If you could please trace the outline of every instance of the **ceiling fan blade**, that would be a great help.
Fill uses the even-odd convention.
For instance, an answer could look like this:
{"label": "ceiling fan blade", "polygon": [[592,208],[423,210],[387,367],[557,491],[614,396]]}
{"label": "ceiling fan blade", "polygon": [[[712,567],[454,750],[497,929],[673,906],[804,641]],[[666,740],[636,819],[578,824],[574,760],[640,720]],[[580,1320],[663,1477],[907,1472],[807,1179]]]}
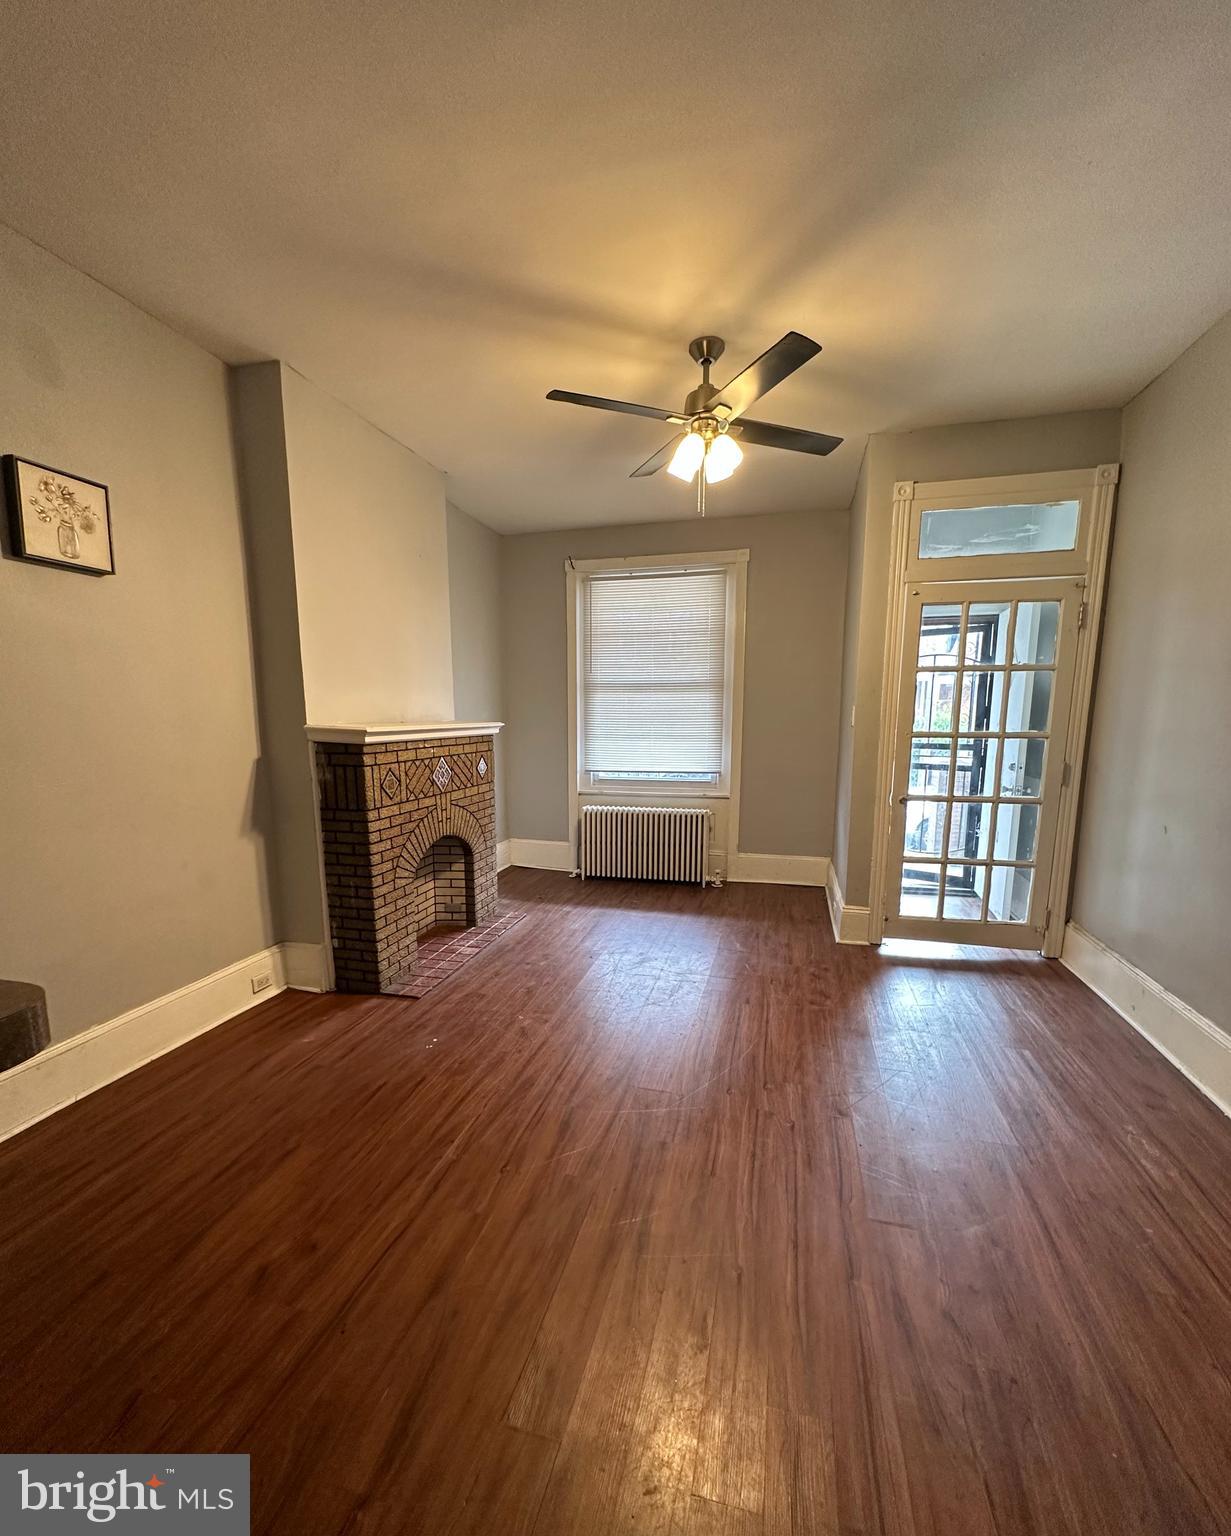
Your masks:
{"label": "ceiling fan blade", "polygon": [[647,476],[652,475],[667,464],[671,459],[677,446],[682,439],[682,434],[673,438],[652,456],[631,473],[630,478]]}
{"label": "ceiling fan blade", "polygon": [[742,418],[730,426],[730,432],[746,443],[822,455],[828,454],[844,441],[841,437]]}
{"label": "ceiling fan blade", "polygon": [[546,399],[616,412],[641,416],[682,425],[688,419],[678,414],[664,409],[561,390],[552,390],[547,394]]}
{"label": "ceiling fan blade", "polygon": [[792,330],[749,365],[715,396],[710,406],[727,405],[730,418],[738,417],[758,399],[794,372],[822,350],[820,344]]}

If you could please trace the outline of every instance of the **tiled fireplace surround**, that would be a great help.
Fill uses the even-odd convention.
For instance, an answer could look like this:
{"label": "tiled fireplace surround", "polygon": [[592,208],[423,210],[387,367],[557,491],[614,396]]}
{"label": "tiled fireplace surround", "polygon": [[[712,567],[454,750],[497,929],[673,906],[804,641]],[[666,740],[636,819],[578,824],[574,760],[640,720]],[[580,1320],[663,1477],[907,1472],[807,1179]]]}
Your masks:
{"label": "tiled fireplace surround", "polygon": [[493,745],[499,722],[433,722],[421,725],[310,727],[318,792],[322,853],[336,989],[343,992],[376,993],[399,990],[415,973],[419,936],[440,924],[484,925],[496,916],[496,861]]}

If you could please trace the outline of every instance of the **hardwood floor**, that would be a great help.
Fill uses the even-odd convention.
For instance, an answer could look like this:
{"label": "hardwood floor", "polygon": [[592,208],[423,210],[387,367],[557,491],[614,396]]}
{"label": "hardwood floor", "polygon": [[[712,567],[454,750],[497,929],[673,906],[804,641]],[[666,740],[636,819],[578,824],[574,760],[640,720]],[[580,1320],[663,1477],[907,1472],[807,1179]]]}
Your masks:
{"label": "hardwood floor", "polygon": [[422,1002],[285,993],[0,1146],[0,1439],[5,1450],[240,1450],[251,1454],[255,1531],[314,1536],[655,1533],[695,1536],[1227,1533],[1231,1516],[1231,1125],[1103,1004],[1057,965],[1026,956],[909,962],[833,944],[821,892],[754,885],[711,891],[590,882],[514,870],[501,892],[529,908],[522,923]]}

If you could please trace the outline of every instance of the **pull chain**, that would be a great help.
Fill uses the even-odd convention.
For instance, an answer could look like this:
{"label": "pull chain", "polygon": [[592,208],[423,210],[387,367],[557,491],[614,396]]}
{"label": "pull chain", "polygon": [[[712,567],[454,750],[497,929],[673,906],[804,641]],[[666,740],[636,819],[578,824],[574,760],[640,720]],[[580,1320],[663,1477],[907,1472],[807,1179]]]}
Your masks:
{"label": "pull chain", "polygon": [[707,442],[702,463],[698,471],[698,514],[700,518],[705,518],[705,491],[706,485],[705,460],[708,456],[709,446]]}

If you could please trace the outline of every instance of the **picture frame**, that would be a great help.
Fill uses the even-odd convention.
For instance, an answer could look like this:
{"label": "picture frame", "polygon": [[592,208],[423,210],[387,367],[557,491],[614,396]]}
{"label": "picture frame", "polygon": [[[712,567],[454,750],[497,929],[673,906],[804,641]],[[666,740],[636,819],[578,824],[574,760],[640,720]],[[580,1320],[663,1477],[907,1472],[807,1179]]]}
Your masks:
{"label": "picture frame", "polygon": [[108,486],[13,454],[3,456],[2,475],[14,555],[23,560],[96,575],[115,574]]}

